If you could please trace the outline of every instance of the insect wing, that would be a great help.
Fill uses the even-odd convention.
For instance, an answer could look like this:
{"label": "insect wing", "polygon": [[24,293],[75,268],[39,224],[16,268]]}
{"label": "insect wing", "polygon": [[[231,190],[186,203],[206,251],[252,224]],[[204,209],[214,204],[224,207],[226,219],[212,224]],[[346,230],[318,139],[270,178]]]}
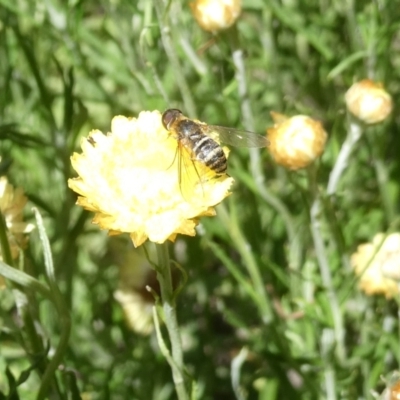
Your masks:
{"label": "insect wing", "polygon": [[218,142],[236,147],[259,148],[267,147],[269,145],[269,141],[266,137],[253,132],[236,129],[227,127],[212,125],[207,125],[202,129],[206,134]]}
{"label": "insect wing", "polygon": [[185,148],[182,144],[178,144],[178,180],[179,186],[182,196],[187,202],[192,203],[195,201],[202,201],[204,197],[204,191],[202,183],[202,177],[201,172],[198,167],[197,167],[192,155],[189,150]]}

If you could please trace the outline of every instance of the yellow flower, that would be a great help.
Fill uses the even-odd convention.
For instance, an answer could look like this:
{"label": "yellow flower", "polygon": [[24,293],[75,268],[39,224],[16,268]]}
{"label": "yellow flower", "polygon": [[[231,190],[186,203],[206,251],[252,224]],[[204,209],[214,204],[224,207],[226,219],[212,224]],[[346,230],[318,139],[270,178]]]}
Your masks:
{"label": "yellow flower", "polygon": [[18,256],[21,248],[25,247],[27,240],[25,234],[31,232],[34,228],[33,224],[23,222],[23,209],[27,202],[27,199],[21,188],[14,188],[8,181],[6,177],[0,177],[0,209],[4,217],[8,231],[8,237],[12,258],[16,259]]}
{"label": "yellow flower", "polygon": [[368,124],[372,124],[380,122],[387,118],[391,112],[393,107],[391,95],[384,90],[382,84],[374,82],[368,79],[366,79],[352,85],[345,95],[345,101],[348,109],[351,113],[362,121]]}
{"label": "yellow flower", "polygon": [[399,293],[398,281],[400,281],[400,233],[394,233],[389,235],[385,238],[384,233],[379,233],[374,237],[372,242],[363,244],[357,247],[357,251],[351,257],[351,263],[356,275],[360,277],[359,282],[359,286],[367,295],[380,294],[384,294],[387,298],[391,298]]}
{"label": "yellow flower", "polygon": [[285,167],[294,170],[306,167],[322,154],[326,143],[327,135],[321,123],[307,116],[299,115],[289,118],[281,114],[274,112],[270,112],[275,123],[274,127],[267,129],[268,137],[270,144],[269,150],[276,162]]}
{"label": "yellow flower", "polygon": [[[8,181],[6,177],[0,177],[0,209],[5,221],[7,228],[7,236],[10,248],[12,258],[17,259],[20,253],[20,250],[26,246],[28,240],[25,234],[30,233],[34,228],[33,224],[23,222],[23,211],[25,204],[26,206],[27,199],[21,188],[14,188]],[[0,276],[0,288],[5,287],[5,280]],[[3,256],[0,248],[0,259],[3,260]]]}
{"label": "yellow flower", "polygon": [[212,32],[225,29],[233,25],[241,13],[241,0],[197,0],[190,4],[194,16],[198,23],[204,30]]}
{"label": "yellow flower", "polygon": [[[87,139],[83,139],[81,143],[83,154],[74,153],[71,159],[73,168],[78,172],[79,178],[69,179],[69,187],[79,194],[77,204],[96,213],[93,222],[102,228],[110,230],[110,234],[129,233],[135,246],[139,246],[148,239],[157,243],[163,243],[168,239],[174,241],[177,234],[195,236],[195,228],[198,223],[198,217],[215,215],[214,207],[228,195],[233,179],[225,175],[210,177],[210,169],[196,161],[197,174],[192,174],[196,180],[183,199],[178,173],[177,140],[162,126],[161,115],[158,111],[148,112],[140,112],[138,118],[113,117],[111,131],[107,136],[97,130],[92,131]],[[183,150],[183,154],[188,164],[192,163],[189,152]]]}

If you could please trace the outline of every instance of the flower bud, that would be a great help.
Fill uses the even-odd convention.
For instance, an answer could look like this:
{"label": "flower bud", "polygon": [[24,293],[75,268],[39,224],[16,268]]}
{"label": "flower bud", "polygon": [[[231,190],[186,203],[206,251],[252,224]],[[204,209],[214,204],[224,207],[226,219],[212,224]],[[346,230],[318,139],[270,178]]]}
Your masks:
{"label": "flower bud", "polygon": [[153,329],[153,318],[152,309],[155,304],[155,298],[146,290],[146,286],[150,286],[159,295],[159,287],[156,283],[156,273],[149,262],[145,252],[135,248],[124,238],[120,236],[112,236],[108,242],[108,247],[107,256],[118,268],[119,273],[118,288],[114,293],[114,297],[121,306],[127,325],[130,329],[139,334],[144,335],[149,335]]}
{"label": "flower bud", "polygon": [[367,124],[372,124],[380,122],[386,119],[392,111],[393,105],[391,96],[383,89],[382,84],[374,82],[368,79],[366,79],[352,85],[345,95],[345,100],[348,110],[359,119]]}
{"label": "flower bud", "polygon": [[351,257],[351,264],[356,275],[360,276],[359,283],[359,288],[369,295],[378,294],[384,294],[387,298],[391,298],[399,293],[400,269],[399,270],[400,260],[400,233],[394,233],[389,235],[385,238],[384,233],[379,233],[374,237],[372,242],[363,244],[358,246],[357,250]]}
{"label": "flower bud", "polygon": [[233,25],[239,16],[241,11],[241,0],[196,0],[190,4],[194,16],[200,26],[205,30],[211,32],[222,30],[227,28]]}
{"label": "flower bud", "polygon": [[271,115],[275,123],[274,127],[267,129],[268,137],[270,144],[269,149],[276,163],[290,169],[295,170],[306,167],[322,154],[327,139],[327,135],[321,123],[307,116],[299,115],[289,118],[279,113],[271,112]]}
{"label": "flower bud", "polygon": [[[15,260],[19,257],[21,250],[27,245],[28,239],[27,234],[31,232],[34,228],[34,225],[23,221],[23,214],[24,208],[28,200],[23,191],[22,188],[16,188],[8,182],[8,179],[3,175],[0,179],[0,212],[7,228],[7,239],[12,259]],[[5,288],[5,279],[0,275],[0,289]],[[2,253],[2,249],[0,247],[0,261],[7,261]]]}

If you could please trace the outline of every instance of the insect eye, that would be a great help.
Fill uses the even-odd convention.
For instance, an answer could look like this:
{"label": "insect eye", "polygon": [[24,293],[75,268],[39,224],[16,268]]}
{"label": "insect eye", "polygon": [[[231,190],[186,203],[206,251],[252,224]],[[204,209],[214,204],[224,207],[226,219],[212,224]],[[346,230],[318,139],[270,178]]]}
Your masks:
{"label": "insect eye", "polygon": [[176,121],[182,114],[182,113],[180,110],[176,109],[167,109],[162,115],[162,123],[165,129],[169,130],[170,127],[172,123]]}

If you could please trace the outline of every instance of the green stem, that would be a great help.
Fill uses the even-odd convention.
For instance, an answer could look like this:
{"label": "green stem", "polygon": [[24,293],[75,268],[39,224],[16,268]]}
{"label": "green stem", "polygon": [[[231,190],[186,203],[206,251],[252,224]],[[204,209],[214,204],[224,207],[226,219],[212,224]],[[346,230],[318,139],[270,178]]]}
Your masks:
{"label": "green stem", "polygon": [[[347,133],[347,137],[342,145],[338,156],[329,176],[326,192],[329,198],[329,201],[333,201],[332,197],[336,194],[340,180],[348,165],[351,156],[355,147],[362,135],[363,131],[363,127],[361,123],[352,117],[350,116],[350,120]],[[338,249],[341,249],[341,257],[343,266],[348,269],[350,264],[349,260],[349,256],[344,248],[342,238],[343,234],[338,235],[338,230],[332,229]],[[339,224],[335,225],[339,230],[340,228]],[[332,217],[331,221],[334,225],[334,220]],[[330,216],[335,217],[334,212]],[[333,207],[329,207],[328,212]]]}
{"label": "green stem", "polygon": [[243,347],[239,353],[232,359],[231,366],[231,384],[237,400],[245,400],[246,398],[244,391],[240,384],[241,370],[242,367],[247,358],[249,352],[247,348]]}
{"label": "green stem", "polygon": [[263,322],[266,324],[270,323],[272,319],[272,309],[259,268],[255,259],[250,245],[242,233],[237,222],[236,213],[234,209],[233,209],[229,215],[223,203],[218,206],[218,216],[225,226],[234,244],[242,258],[251,280],[254,288],[258,296],[258,301],[256,305],[258,306]]}
{"label": "green stem", "polygon": [[177,320],[175,299],[172,285],[171,266],[168,248],[168,243],[164,243],[156,245],[158,262],[157,273],[157,278],[160,285],[161,295],[161,301],[164,314],[164,319],[168,333],[171,345],[171,351],[173,363],[169,362],[172,370],[173,379],[178,398],[180,400],[188,400],[189,398],[188,392],[185,385],[184,372],[183,354],[180,334]]}
{"label": "green stem", "polygon": [[360,138],[363,132],[361,124],[357,120],[351,119],[349,127],[345,141],[342,146],[339,153],[334,166],[330,174],[328,183],[327,188],[327,195],[330,196],[334,195],[336,193],[339,181],[344,172],[348,165],[349,159],[351,155],[356,144]]}
{"label": "green stem", "polygon": [[[235,168],[234,173],[254,194],[259,196],[280,215],[285,225],[289,243],[288,260],[289,268],[294,271],[299,271],[300,269],[302,257],[302,252],[301,235],[297,232],[294,220],[293,220],[292,216],[284,203],[274,194],[269,190],[266,184],[261,180],[265,179],[257,176],[261,169],[257,168],[258,171],[254,171],[252,175],[256,176],[254,179],[250,179],[247,172],[240,168]],[[256,179],[260,183],[256,184]]]}
{"label": "green stem", "polygon": [[346,356],[345,341],[345,333],[342,316],[338,299],[336,295],[329,264],[329,260],[327,255],[321,228],[321,201],[316,180],[316,170],[312,165],[308,170],[310,190],[313,200],[310,211],[311,231],[322,280],[323,284],[326,289],[331,308],[333,321],[336,345],[336,349],[339,360],[343,362]]}
{"label": "green stem", "polygon": [[[247,86],[245,65],[243,57],[243,51],[239,43],[239,36],[235,26],[233,27],[231,36],[232,58],[235,69],[235,76],[238,86],[238,93],[240,101],[243,124],[246,130],[254,132],[255,131],[254,120]],[[250,149],[250,168],[257,186],[262,186],[264,179],[261,166],[260,153],[259,149]]]}
{"label": "green stem", "polygon": [[206,240],[207,246],[209,246],[213,253],[220,259],[223,264],[236,280],[238,283],[252,300],[255,304],[259,304],[259,298],[256,291],[254,289],[253,285],[248,281],[248,277],[240,271],[239,266],[235,264],[232,260],[223,250],[219,245],[215,243],[210,240]]}
{"label": "green stem", "polygon": [[12,258],[11,252],[8,239],[7,232],[8,231],[5,220],[4,215],[3,215],[0,210],[1,215],[0,216],[0,241],[2,258],[5,262],[7,264],[10,266],[14,266],[14,261]]}
{"label": "green stem", "polygon": [[41,215],[35,207],[34,210],[41,242],[43,249],[46,273],[52,297],[52,301],[56,309],[60,319],[61,329],[61,334],[59,342],[52,358],[48,364],[42,379],[40,388],[36,398],[38,400],[44,400],[48,393],[50,386],[53,384],[56,370],[61,363],[64,356],[67,350],[71,327],[71,322],[69,313],[62,295],[57,285],[57,279],[55,274],[51,250],[50,244],[46,233]]}
{"label": "green stem", "polygon": [[171,29],[168,23],[168,15],[164,6],[163,0],[154,0],[157,17],[159,23],[162,41],[166,54],[176,77],[176,83],[181,93],[186,113],[190,117],[196,117],[196,107],[191,92],[191,90],[186,80],[184,72],[180,64],[180,62],[171,39]]}
{"label": "green stem", "polygon": [[48,288],[41,282],[29,275],[8,265],[1,261],[0,262],[0,275],[11,281],[16,285],[35,291],[36,291],[48,299],[51,299],[51,294]]}
{"label": "green stem", "polygon": [[[261,158],[259,149],[250,149],[250,170],[255,182],[257,191],[266,202],[277,210],[284,221],[288,236],[289,242],[289,265],[293,270],[298,271],[300,267],[301,259],[301,244],[298,236],[296,232],[292,218],[290,214],[282,202],[269,191],[266,187]],[[243,124],[247,131],[255,131],[254,119],[247,87],[246,74],[246,69],[243,56],[243,51],[240,47],[239,43],[238,34],[235,27],[233,26],[231,39],[232,53],[232,59],[236,70],[235,74],[235,78],[238,84],[238,94],[240,99],[241,111],[243,118]]]}
{"label": "green stem", "polygon": [[387,168],[381,157],[376,154],[374,162],[375,171],[380,192],[382,201],[384,208],[388,225],[390,225],[395,218],[396,213],[394,205],[391,197],[389,188],[390,188],[388,181],[388,173]]}
{"label": "green stem", "polygon": [[[15,298],[18,311],[23,321],[24,329],[28,340],[27,351],[28,353],[37,355],[41,354],[45,351],[42,340],[36,329],[34,319],[30,311],[30,307],[34,308],[38,308],[34,295],[21,285],[12,280],[15,291]],[[14,267],[14,261],[11,252],[7,234],[8,230],[4,217],[0,210],[0,242],[2,258],[9,267]],[[41,376],[46,367],[46,361],[41,361],[38,365],[38,372]],[[17,278],[23,275],[21,274],[16,274]],[[43,285],[41,288],[44,290]]]}
{"label": "green stem", "polygon": [[329,400],[335,400],[337,399],[336,394],[336,375],[335,370],[331,363],[327,362],[326,367],[324,370],[324,377],[325,391],[326,399]]}

